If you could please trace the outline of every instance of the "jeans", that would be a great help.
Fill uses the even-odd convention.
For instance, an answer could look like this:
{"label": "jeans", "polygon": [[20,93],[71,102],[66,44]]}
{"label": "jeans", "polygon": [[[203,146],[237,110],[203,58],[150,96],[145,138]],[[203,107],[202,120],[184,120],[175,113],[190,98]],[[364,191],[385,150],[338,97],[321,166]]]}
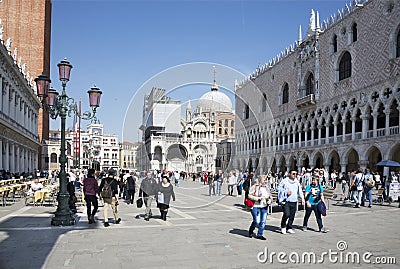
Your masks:
{"label": "jeans", "polygon": [[[297,208],[297,202],[286,202],[283,207],[283,215],[281,221],[281,228],[292,229],[292,225],[294,220]],[[287,219],[288,221],[286,225],[286,223]]]}
{"label": "jeans", "polygon": [[210,183],[209,186],[209,193],[210,197],[213,193],[214,196],[216,194],[215,191],[215,183]]}
{"label": "jeans", "polygon": [[362,196],[362,192],[364,191],[360,190],[355,190],[357,191],[353,191],[353,199],[356,205],[360,205],[361,204]]}
{"label": "jeans", "polygon": [[146,208],[145,209],[145,217],[149,218],[151,214],[151,205],[154,197],[152,196],[148,196],[150,197],[144,197],[143,200],[144,198],[144,203]]}
{"label": "jeans", "polygon": [[253,219],[253,220],[249,229],[249,232],[252,233],[257,226],[258,230],[257,235],[259,237],[263,235],[263,232],[265,228],[266,220],[268,212],[268,207],[261,208],[257,207],[253,207],[251,211],[251,212]]}
{"label": "jeans", "polygon": [[345,194],[346,187],[347,183],[342,183],[342,193]]}
{"label": "jeans", "polygon": [[303,226],[306,227],[307,227],[308,221],[312,211],[314,211],[314,212],[317,222],[320,231],[323,228],[322,219],[320,211],[318,209],[317,205],[311,205],[311,207],[305,207],[306,210],[303,222]]}
{"label": "jeans", "polygon": [[217,182],[217,194],[220,195],[221,195],[222,184],[224,183],[221,182]]}
{"label": "jeans", "polygon": [[368,196],[369,206],[372,206],[372,188],[366,186],[365,188],[364,186],[364,190],[362,194],[362,204],[363,206],[366,199],[367,195]]}
{"label": "jeans", "polygon": [[[85,195],[85,200],[87,208],[87,215],[89,219],[92,214],[94,216],[96,213],[98,209],[98,201],[96,195]],[[93,212],[91,209],[91,205],[93,205]]]}

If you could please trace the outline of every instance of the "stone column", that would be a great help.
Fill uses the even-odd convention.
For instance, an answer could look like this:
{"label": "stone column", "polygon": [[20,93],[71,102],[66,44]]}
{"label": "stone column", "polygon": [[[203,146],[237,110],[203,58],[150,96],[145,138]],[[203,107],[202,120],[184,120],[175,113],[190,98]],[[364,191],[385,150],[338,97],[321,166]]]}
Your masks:
{"label": "stone column", "polygon": [[293,144],[292,142],[293,148],[297,148],[295,146],[296,144],[295,140],[297,140],[295,138],[296,134],[294,130],[293,131],[293,135],[292,133],[293,140]]}
{"label": "stone column", "polygon": [[368,115],[363,115],[361,116],[362,122],[362,139],[366,139],[368,136],[367,131],[368,133],[369,117]]}
{"label": "stone column", "polygon": [[4,108],[3,111],[5,115],[9,116],[9,109],[10,103],[12,100],[12,98],[9,93],[9,86],[7,83],[5,86],[5,94],[3,99],[4,101],[3,106],[4,104]]}
{"label": "stone column", "polygon": [[344,163],[340,163],[341,167],[341,172],[347,173],[346,169],[346,165],[348,164]]}
{"label": "stone column", "polygon": [[337,143],[337,130],[338,122],[336,121],[333,122],[334,128],[334,143]]}
{"label": "stone column", "polygon": [[373,136],[374,138],[377,137],[377,122],[378,114],[377,112],[373,112],[371,115],[373,116]]}
{"label": "stone column", "polygon": [[300,149],[301,145],[301,141],[302,143],[301,136],[302,133],[300,129],[298,135],[298,142],[299,140],[298,144],[299,142],[298,146]]}
{"label": "stone column", "polygon": [[385,118],[385,136],[388,136],[389,134],[389,122],[390,116],[389,118],[390,114],[390,108],[386,108],[385,110],[384,108]]}
{"label": "stone column", "polygon": [[322,129],[322,125],[319,125],[317,126],[318,130],[318,145],[321,145],[321,139]]}
{"label": "stone column", "polygon": [[356,121],[356,117],[351,117],[352,125],[352,130],[351,139],[354,140],[355,140],[355,129],[356,125],[355,127]]}
{"label": "stone column", "polygon": [[[3,152],[2,141],[0,138],[0,170],[3,170],[4,169],[3,162]],[[0,78],[0,84],[1,82],[1,76]],[[0,90],[0,96],[2,95]]]}
{"label": "stone column", "polygon": [[325,144],[329,144],[329,124],[330,123],[326,122],[325,129],[326,136],[325,137]]}
{"label": "stone column", "polygon": [[315,140],[314,135],[315,126],[311,126],[311,146],[314,146],[314,138]]}
{"label": "stone column", "polygon": [[20,146],[18,145],[13,146],[15,147],[14,150],[16,151],[15,158],[16,158],[15,167],[14,171],[19,173],[20,171],[21,173],[20,168],[20,148],[19,148]]}
{"label": "stone column", "polygon": [[3,106],[3,90],[4,92],[3,85],[3,79],[0,75],[0,111],[4,111]]}
{"label": "stone column", "polygon": [[342,135],[343,137],[342,142],[346,141],[346,122],[347,122],[345,118],[342,120]]}
{"label": "stone column", "polygon": [[10,171],[9,153],[9,141],[7,140],[4,141],[5,145],[5,152],[4,165],[4,169],[8,171]]}
{"label": "stone column", "polygon": [[15,144],[13,143],[11,143],[10,152],[11,152],[10,163],[10,172],[12,173],[16,172],[15,167]]}

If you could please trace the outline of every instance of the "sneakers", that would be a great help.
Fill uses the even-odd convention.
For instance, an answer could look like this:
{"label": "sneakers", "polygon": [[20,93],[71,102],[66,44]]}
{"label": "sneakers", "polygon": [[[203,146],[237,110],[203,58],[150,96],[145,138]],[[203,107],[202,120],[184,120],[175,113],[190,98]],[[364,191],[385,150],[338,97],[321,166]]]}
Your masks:
{"label": "sneakers", "polygon": [[295,233],[293,229],[289,229],[286,231],[290,234],[294,234]]}
{"label": "sneakers", "polygon": [[111,225],[107,222],[105,222],[104,225],[105,227],[109,227]]}
{"label": "sneakers", "polygon": [[145,221],[149,221],[149,217],[145,217],[144,219]]}
{"label": "sneakers", "polygon": [[303,226],[302,231],[307,232],[307,226]]}
{"label": "sneakers", "polygon": [[118,224],[121,222],[121,218],[118,218],[115,223]]}
{"label": "sneakers", "polygon": [[329,230],[323,227],[320,231],[320,232],[325,233],[329,232]]}
{"label": "sneakers", "polygon": [[281,228],[281,232],[282,234],[286,234],[287,232],[286,233],[286,228]]}
{"label": "sneakers", "polygon": [[266,238],[262,236],[256,236],[256,239],[262,240],[266,240]]}

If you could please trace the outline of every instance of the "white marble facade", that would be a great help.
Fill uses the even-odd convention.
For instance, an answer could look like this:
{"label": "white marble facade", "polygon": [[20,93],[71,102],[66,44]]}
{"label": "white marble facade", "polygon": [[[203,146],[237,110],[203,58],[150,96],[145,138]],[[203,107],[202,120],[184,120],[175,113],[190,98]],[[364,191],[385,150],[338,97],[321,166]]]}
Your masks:
{"label": "white marble facade", "polygon": [[11,51],[4,45],[5,41],[1,40],[0,47],[0,147],[0,170],[4,170],[10,172],[11,174],[32,173],[38,168],[38,150],[40,145],[38,134],[38,114],[40,103],[30,82],[26,76],[11,55]]}

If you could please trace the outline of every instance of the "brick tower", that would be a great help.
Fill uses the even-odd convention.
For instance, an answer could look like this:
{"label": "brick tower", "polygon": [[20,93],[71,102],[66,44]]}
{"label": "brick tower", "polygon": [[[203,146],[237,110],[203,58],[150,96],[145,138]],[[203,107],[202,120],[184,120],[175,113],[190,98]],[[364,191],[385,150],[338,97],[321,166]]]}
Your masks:
{"label": "brick tower", "polygon": [[[4,28],[3,36],[3,40],[11,39],[11,53],[17,48],[18,54],[18,58],[21,58],[22,63],[26,63],[26,71],[29,72],[31,77],[35,78],[43,72],[50,78],[50,52],[51,30],[51,18],[52,0],[2,0],[0,3],[0,14],[1,24]],[[38,120],[38,131],[40,143],[44,139],[49,139],[49,115],[40,108]],[[41,149],[39,149],[39,160],[38,169],[42,167]]]}

